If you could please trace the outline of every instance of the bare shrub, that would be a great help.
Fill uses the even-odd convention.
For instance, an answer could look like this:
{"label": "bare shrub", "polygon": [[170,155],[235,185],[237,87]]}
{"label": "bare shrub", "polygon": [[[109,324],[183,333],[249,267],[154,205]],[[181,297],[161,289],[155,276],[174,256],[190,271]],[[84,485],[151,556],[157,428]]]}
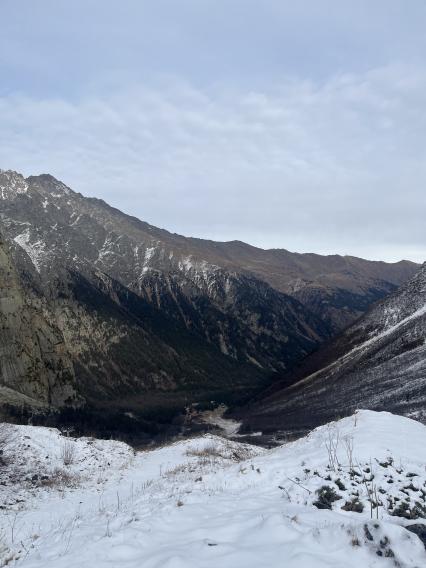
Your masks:
{"label": "bare shrub", "polygon": [[64,441],[61,448],[61,452],[60,456],[62,461],[65,466],[70,466],[74,462],[75,458],[76,449],[75,445],[73,441],[67,438]]}
{"label": "bare shrub", "polygon": [[186,450],[186,455],[192,457],[197,457],[201,458],[214,457],[226,458],[227,457],[224,453],[223,450],[216,445],[211,443],[201,448],[195,448]]}
{"label": "bare shrub", "polygon": [[41,480],[41,485],[51,488],[73,487],[77,486],[80,479],[78,475],[74,475],[63,469],[59,468],[55,468],[50,475]]}
{"label": "bare shrub", "polygon": [[354,449],[354,440],[353,436],[348,435],[343,437],[343,442],[345,450],[348,460],[348,465],[351,478],[353,478],[354,460],[354,455],[353,457]]}
{"label": "bare shrub", "polygon": [[186,455],[191,457],[206,458],[219,458],[234,461],[238,463],[253,457],[253,452],[250,448],[242,446],[234,446],[225,440],[224,440],[222,444],[215,444],[213,441],[201,448],[191,448],[186,451]]}
{"label": "bare shrub", "polygon": [[[359,475],[365,488],[367,499],[370,505],[370,518],[373,519],[373,513],[375,509],[376,515],[376,519],[379,519],[379,507],[384,505],[380,499],[378,494],[378,490],[377,486],[374,481],[375,477],[371,461],[370,462],[370,466],[364,469],[363,470],[361,466],[358,462],[357,464]],[[370,474],[368,478],[366,477],[366,473]]]}
{"label": "bare shrub", "polygon": [[334,426],[330,425],[327,429],[327,433],[325,439],[325,445],[327,450],[328,456],[328,465],[329,469],[334,471],[338,471],[340,464],[338,457],[338,450],[340,439],[340,433],[338,429]]}

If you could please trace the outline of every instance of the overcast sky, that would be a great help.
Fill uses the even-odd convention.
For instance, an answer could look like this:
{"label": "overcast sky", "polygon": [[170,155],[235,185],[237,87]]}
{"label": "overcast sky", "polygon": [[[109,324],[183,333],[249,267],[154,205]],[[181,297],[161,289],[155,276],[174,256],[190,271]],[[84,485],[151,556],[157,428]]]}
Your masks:
{"label": "overcast sky", "polygon": [[79,192],[100,198],[150,223],[185,235],[225,240],[240,239],[264,248],[279,247],[304,252],[351,254],[376,259],[426,259],[426,8],[425,0],[187,0],[0,0],[0,167],[29,174],[51,173]]}

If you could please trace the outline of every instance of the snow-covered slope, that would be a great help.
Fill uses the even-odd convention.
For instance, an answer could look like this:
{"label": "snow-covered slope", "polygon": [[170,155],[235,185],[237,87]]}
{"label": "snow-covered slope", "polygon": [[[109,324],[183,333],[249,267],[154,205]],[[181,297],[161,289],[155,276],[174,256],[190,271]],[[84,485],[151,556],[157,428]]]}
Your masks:
{"label": "snow-covered slope", "polygon": [[[1,490],[5,507],[0,510],[3,562],[29,568],[122,568],[251,568],[392,567],[420,568],[426,565],[425,549],[419,538],[404,527],[415,524],[419,533],[425,516],[426,474],[426,427],[412,420],[385,413],[360,411],[353,416],[317,429],[305,438],[269,451],[211,436],[179,442],[156,450],[136,453],[120,442],[65,438],[56,430],[21,426],[10,427],[9,437],[15,437],[5,454],[10,463],[2,471]],[[65,449],[72,446],[70,463],[64,464]]]}

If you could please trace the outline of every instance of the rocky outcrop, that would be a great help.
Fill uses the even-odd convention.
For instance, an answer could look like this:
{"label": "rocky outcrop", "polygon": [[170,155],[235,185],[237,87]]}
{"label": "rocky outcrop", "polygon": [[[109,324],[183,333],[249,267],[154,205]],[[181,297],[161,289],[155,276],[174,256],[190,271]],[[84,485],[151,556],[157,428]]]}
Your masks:
{"label": "rocky outcrop", "polygon": [[37,406],[61,406],[65,404],[75,405],[80,402],[76,392],[75,378],[72,364],[68,354],[62,334],[56,326],[49,322],[50,318],[46,311],[45,301],[24,289],[11,259],[9,251],[4,239],[0,235],[0,394],[2,402],[17,403],[27,403],[31,400]]}

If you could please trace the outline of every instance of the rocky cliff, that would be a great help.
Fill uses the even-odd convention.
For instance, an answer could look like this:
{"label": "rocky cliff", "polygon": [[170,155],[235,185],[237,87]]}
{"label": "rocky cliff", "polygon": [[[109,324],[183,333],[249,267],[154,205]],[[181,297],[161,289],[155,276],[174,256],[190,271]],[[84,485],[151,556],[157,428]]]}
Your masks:
{"label": "rocky cliff", "polygon": [[74,370],[62,335],[57,326],[53,323],[44,299],[36,296],[30,289],[25,289],[17,273],[11,258],[9,250],[2,236],[0,236],[0,394],[2,401],[11,404],[25,403],[40,406],[60,406],[66,404],[77,405],[81,402],[77,396]]}

